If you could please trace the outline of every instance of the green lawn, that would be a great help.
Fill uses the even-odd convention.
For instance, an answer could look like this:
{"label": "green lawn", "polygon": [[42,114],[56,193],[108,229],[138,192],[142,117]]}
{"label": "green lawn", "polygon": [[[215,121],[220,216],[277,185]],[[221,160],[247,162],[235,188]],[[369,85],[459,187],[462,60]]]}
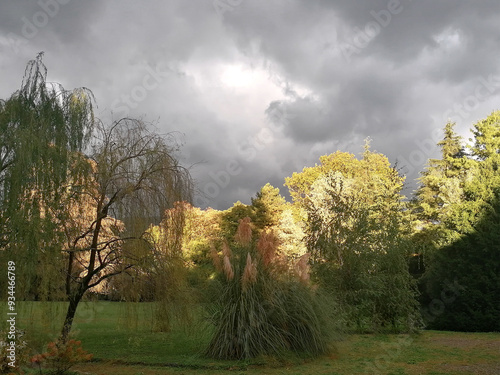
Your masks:
{"label": "green lawn", "polygon": [[[153,305],[146,303],[139,304],[108,302],[91,302],[80,305],[74,328],[75,337],[82,341],[83,348],[94,354],[94,361],[74,368],[81,374],[129,375],[176,374],[301,374],[391,374],[395,375],[426,374],[432,375],[453,374],[500,374],[500,333],[466,333],[427,331],[415,336],[399,335],[348,335],[336,343],[336,348],[329,355],[314,359],[292,355],[280,360],[264,357],[249,361],[216,361],[203,357],[202,352],[210,337],[210,332],[201,319],[188,320],[184,314],[182,320],[190,323],[184,325],[175,320],[171,332],[154,332]],[[35,351],[42,351],[46,343],[54,339],[61,327],[64,314],[65,304],[32,302],[18,304],[18,329],[26,330],[26,337]]]}

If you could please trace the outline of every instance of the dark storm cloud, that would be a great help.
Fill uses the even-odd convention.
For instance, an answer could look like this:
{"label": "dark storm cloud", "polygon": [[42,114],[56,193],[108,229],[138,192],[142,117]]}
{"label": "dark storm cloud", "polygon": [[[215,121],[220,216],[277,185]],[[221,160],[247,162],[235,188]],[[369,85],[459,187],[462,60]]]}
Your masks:
{"label": "dark storm cloud", "polygon": [[[0,98],[6,98],[19,87],[26,62],[40,51],[46,51],[44,60],[49,70],[49,79],[60,82],[67,88],[87,86],[95,93],[99,114],[106,120],[124,114],[154,122],[161,132],[178,131],[184,144],[179,156],[192,171],[200,192],[200,204],[225,209],[238,199],[247,203],[260,187],[269,182],[285,191],[283,178],[317,162],[320,155],[340,150],[360,153],[365,137],[372,137],[372,147],[407,169],[410,186],[428,157],[436,156],[436,138],[449,117],[458,122],[458,130],[464,132],[476,121],[498,107],[500,88],[499,70],[500,14],[496,1],[367,0],[337,1],[261,0],[137,1],[111,1],[42,0],[38,1],[5,1],[0,3]],[[237,80],[240,70],[256,71],[259,75],[244,79],[234,87],[220,78],[229,69],[229,79]]]}
{"label": "dark storm cloud", "polygon": [[0,22],[0,30],[10,41],[9,45],[10,51],[6,49],[4,53],[8,52],[18,54],[43,43],[48,39],[53,43],[80,43],[83,37],[89,33],[92,17],[99,12],[102,7],[102,2],[93,0],[87,1],[85,3],[73,0],[54,0],[24,1],[5,1],[1,3]]}
{"label": "dark storm cloud", "polygon": [[[495,52],[500,44],[499,13],[494,2],[423,2],[403,1],[310,2],[307,10],[300,10],[307,15],[300,20],[287,13],[276,22],[278,11],[265,12],[259,21],[260,28],[253,33],[248,30],[252,28],[251,19],[229,19],[230,24],[239,35],[241,48],[248,48],[253,38],[261,41],[260,52],[273,61],[283,76],[307,86],[320,100],[315,102],[307,97],[293,100],[287,105],[289,112],[296,115],[290,122],[285,134],[299,143],[319,142],[326,137],[343,140],[356,134],[362,138],[371,135],[378,150],[388,155],[393,162],[397,159],[408,166],[410,181],[415,177],[426,160],[415,155],[434,156],[436,151],[421,145],[434,138],[430,135],[437,127],[444,127],[446,108],[468,96],[477,82],[491,74],[498,74],[499,58]],[[323,25],[312,20],[335,25],[334,31],[319,37],[314,33]],[[299,3],[294,2],[295,9],[289,10],[293,14],[298,14]],[[253,5],[255,13],[264,4]],[[335,43],[327,43],[329,37],[335,39]],[[303,37],[297,38],[299,29]],[[376,35],[370,34],[375,27]]]}

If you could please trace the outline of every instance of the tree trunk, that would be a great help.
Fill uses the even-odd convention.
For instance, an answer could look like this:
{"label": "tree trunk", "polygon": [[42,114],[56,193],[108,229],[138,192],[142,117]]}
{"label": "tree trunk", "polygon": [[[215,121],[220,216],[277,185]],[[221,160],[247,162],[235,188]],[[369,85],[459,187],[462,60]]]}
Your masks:
{"label": "tree trunk", "polygon": [[71,330],[73,322],[78,305],[81,300],[83,296],[84,292],[82,293],[80,291],[70,298],[68,308],[63,326],[61,334],[59,341],[64,344],[68,341],[69,334]]}
{"label": "tree trunk", "polygon": [[73,260],[73,253],[71,253],[68,262],[68,271],[66,283],[66,292],[69,300],[69,304],[59,341],[63,344],[67,342],[69,334],[71,330],[74,318],[78,305],[86,291],[89,289],[89,284],[94,274],[96,257],[100,232],[103,218],[107,217],[107,211],[110,203],[103,208],[101,207],[104,200],[105,196],[102,196],[97,208],[97,217],[96,224],[93,233],[89,263],[87,267],[87,273],[73,295],[71,295],[71,288],[70,284],[71,280],[71,275]]}

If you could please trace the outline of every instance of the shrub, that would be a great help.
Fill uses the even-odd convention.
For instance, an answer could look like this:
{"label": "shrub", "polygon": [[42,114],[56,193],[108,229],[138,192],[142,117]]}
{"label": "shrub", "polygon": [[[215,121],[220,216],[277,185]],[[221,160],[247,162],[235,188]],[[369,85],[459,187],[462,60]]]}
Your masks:
{"label": "shrub", "polygon": [[48,351],[45,353],[36,355],[32,357],[31,362],[40,366],[44,363],[47,368],[52,369],[51,374],[58,375],[63,375],[73,366],[78,363],[91,360],[93,355],[83,350],[81,346],[81,341],[71,339],[67,343],[55,342],[49,343],[47,347]]}

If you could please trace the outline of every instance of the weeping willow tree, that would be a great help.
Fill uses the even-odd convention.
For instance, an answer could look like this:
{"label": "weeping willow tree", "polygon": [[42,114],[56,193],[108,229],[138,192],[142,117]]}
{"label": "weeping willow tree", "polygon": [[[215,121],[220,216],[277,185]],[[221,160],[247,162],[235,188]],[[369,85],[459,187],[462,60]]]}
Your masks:
{"label": "weeping willow tree", "polygon": [[190,307],[192,307],[193,294],[189,289],[187,281],[187,274],[188,270],[183,253],[183,243],[186,221],[186,212],[190,205],[185,202],[176,202],[173,207],[165,212],[164,218],[159,225],[151,228],[151,233],[154,238],[154,249],[144,271],[149,274],[151,282],[150,289],[154,305],[154,331],[166,332],[171,330],[174,317],[186,326],[192,322],[192,313]]}
{"label": "weeping willow tree", "polygon": [[68,91],[59,84],[47,82],[47,70],[42,61],[43,53],[27,64],[21,87],[6,100],[0,101],[0,248],[3,261],[12,260],[17,262],[17,299],[26,298],[44,299],[61,297],[62,287],[60,271],[64,233],[58,224],[66,219],[68,213],[65,209],[66,190],[71,182],[81,179],[84,169],[78,167],[75,155],[82,151],[88,143],[94,122],[92,93],[88,89],[80,88]]}
{"label": "weeping willow tree", "polygon": [[87,201],[90,213],[87,219],[81,221],[81,214],[65,231],[67,235],[66,294],[69,304],[61,335],[61,341],[66,343],[78,305],[88,290],[105,290],[107,282],[112,278],[144,263],[154,249],[148,227],[159,222],[166,209],[173,206],[174,202],[191,199],[191,181],[188,171],[179,164],[175,156],[178,147],[173,134],[161,135],[151,131],[149,126],[140,120],[122,119],[107,126],[97,122],[88,160],[91,170],[87,183],[81,186],[76,193],[77,202]]}
{"label": "weeping willow tree", "polygon": [[46,82],[47,71],[42,61],[43,54],[39,54],[36,59],[28,63],[20,90],[14,93],[8,100],[0,101],[0,240],[2,264],[9,260],[16,260],[17,298],[65,299],[69,304],[61,335],[62,343],[67,341],[78,305],[87,291],[106,287],[107,280],[135,266],[152,248],[145,234],[151,223],[158,223],[166,209],[172,206],[175,201],[191,199],[191,180],[186,169],[180,166],[175,157],[178,148],[174,134],[161,135],[151,131],[148,125],[139,120],[123,119],[105,126],[93,117],[93,93],[84,88],[67,91],[61,85]]}

